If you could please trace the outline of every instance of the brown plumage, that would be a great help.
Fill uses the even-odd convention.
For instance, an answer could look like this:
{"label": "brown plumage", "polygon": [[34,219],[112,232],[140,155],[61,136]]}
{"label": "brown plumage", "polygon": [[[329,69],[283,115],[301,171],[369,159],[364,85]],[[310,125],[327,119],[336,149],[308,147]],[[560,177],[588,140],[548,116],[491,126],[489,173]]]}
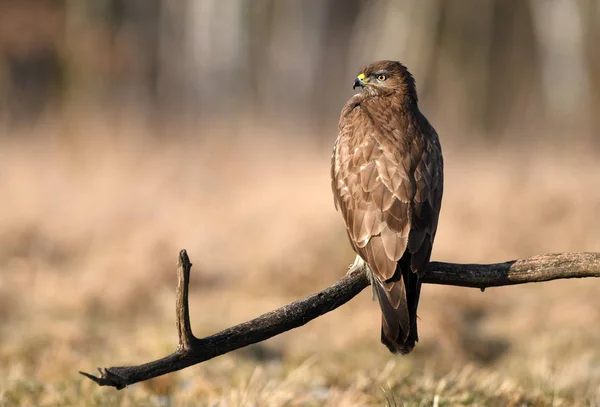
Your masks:
{"label": "brown plumage", "polygon": [[382,311],[382,342],[394,353],[399,352],[405,354],[411,351],[418,340],[416,315],[421,285],[419,276],[429,261],[437,227],[443,188],[443,159],[437,133],[419,110],[414,78],[402,64],[392,61],[380,61],[363,68],[354,83],[354,87],[361,87],[361,92],[351,97],[344,107],[339,122],[339,131],[333,152],[331,174],[335,205],[342,213],[352,247],[369,266],[374,291]]}

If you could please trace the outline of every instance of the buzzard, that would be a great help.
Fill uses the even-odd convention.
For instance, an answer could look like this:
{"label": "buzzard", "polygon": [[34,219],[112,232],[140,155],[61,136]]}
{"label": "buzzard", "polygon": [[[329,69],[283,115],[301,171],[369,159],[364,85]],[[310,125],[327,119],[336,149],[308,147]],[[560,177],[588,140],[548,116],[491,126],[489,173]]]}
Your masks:
{"label": "buzzard", "polygon": [[362,69],[353,84],[353,88],[361,88],[360,92],[351,97],[342,110],[332,158],[331,173],[335,206],[343,216],[350,242],[357,256],[354,268],[366,265],[371,283],[382,312],[381,340],[392,353],[408,354],[418,341],[417,326],[417,309],[421,286],[421,277],[429,261],[436,232],[441,204],[443,187],[443,161],[441,148],[436,131],[420,111],[414,79],[405,66],[396,61],[378,61]]}

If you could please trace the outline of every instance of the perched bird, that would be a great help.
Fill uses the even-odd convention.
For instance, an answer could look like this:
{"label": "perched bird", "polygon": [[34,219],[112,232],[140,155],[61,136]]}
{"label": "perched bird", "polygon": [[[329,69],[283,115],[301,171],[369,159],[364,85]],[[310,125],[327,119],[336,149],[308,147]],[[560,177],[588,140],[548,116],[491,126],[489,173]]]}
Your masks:
{"label": "perched bird", "polygon": [[342,213],[351,245],[358,255],[354,267],[364,267],[366,263],[374,294],[380,305],[382,313],[381,340],[392,353],[408,354],[418,341],[417,326],[417,309],[421,286],[421,277],[429,261],[437,228],[443,189],[443,161],[441,148],[436,131],[420,111],[414,79],[405,66],[396,61],[380,61],[364,67],[353,83],[353,88],[360,88],[360,92],[351,97],[342,110],[332,158],[331,173],[335,206]]}

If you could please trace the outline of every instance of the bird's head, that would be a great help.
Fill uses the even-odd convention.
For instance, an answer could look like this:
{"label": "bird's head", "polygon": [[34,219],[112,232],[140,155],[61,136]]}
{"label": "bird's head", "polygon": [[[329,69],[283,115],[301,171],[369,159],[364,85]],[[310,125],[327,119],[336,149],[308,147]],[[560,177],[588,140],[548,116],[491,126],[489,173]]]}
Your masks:
{"label": "bird's head", "polygon": [[362,92],[372,96],[382,96],[395,93],[401,96],[410,98],[417,102],[417,97],[414,78],[403,64],[399,62],[386,60],[373,63],[361,69],[353,84],[353,89],[360,87]]}

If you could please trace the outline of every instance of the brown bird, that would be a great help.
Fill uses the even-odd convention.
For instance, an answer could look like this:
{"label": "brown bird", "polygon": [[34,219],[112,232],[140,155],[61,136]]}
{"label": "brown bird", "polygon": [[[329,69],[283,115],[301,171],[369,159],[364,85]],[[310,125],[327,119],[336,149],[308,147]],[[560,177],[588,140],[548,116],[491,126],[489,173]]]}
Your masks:
{"label": "brown bird", "polygon": [[361,91],[350,98],[343,108],[339,122],[339,132],[334,147],[331,170],[332,186],[336,208],[341,211],[352,247],[358,255],[351,271],[366,264],[374,295],[378,299],[382,312],[381,340],[392,353],[408,354],[418,341],[417,326],[417,309],[421,286],[420,278],[429,261],[438,223],[443,187],[443,161],[441,148],[436,131],[420,111],[414,79],[405,66],[396,61],[379,61],[365,67],[354,81],[353,88],[361,87]]}

